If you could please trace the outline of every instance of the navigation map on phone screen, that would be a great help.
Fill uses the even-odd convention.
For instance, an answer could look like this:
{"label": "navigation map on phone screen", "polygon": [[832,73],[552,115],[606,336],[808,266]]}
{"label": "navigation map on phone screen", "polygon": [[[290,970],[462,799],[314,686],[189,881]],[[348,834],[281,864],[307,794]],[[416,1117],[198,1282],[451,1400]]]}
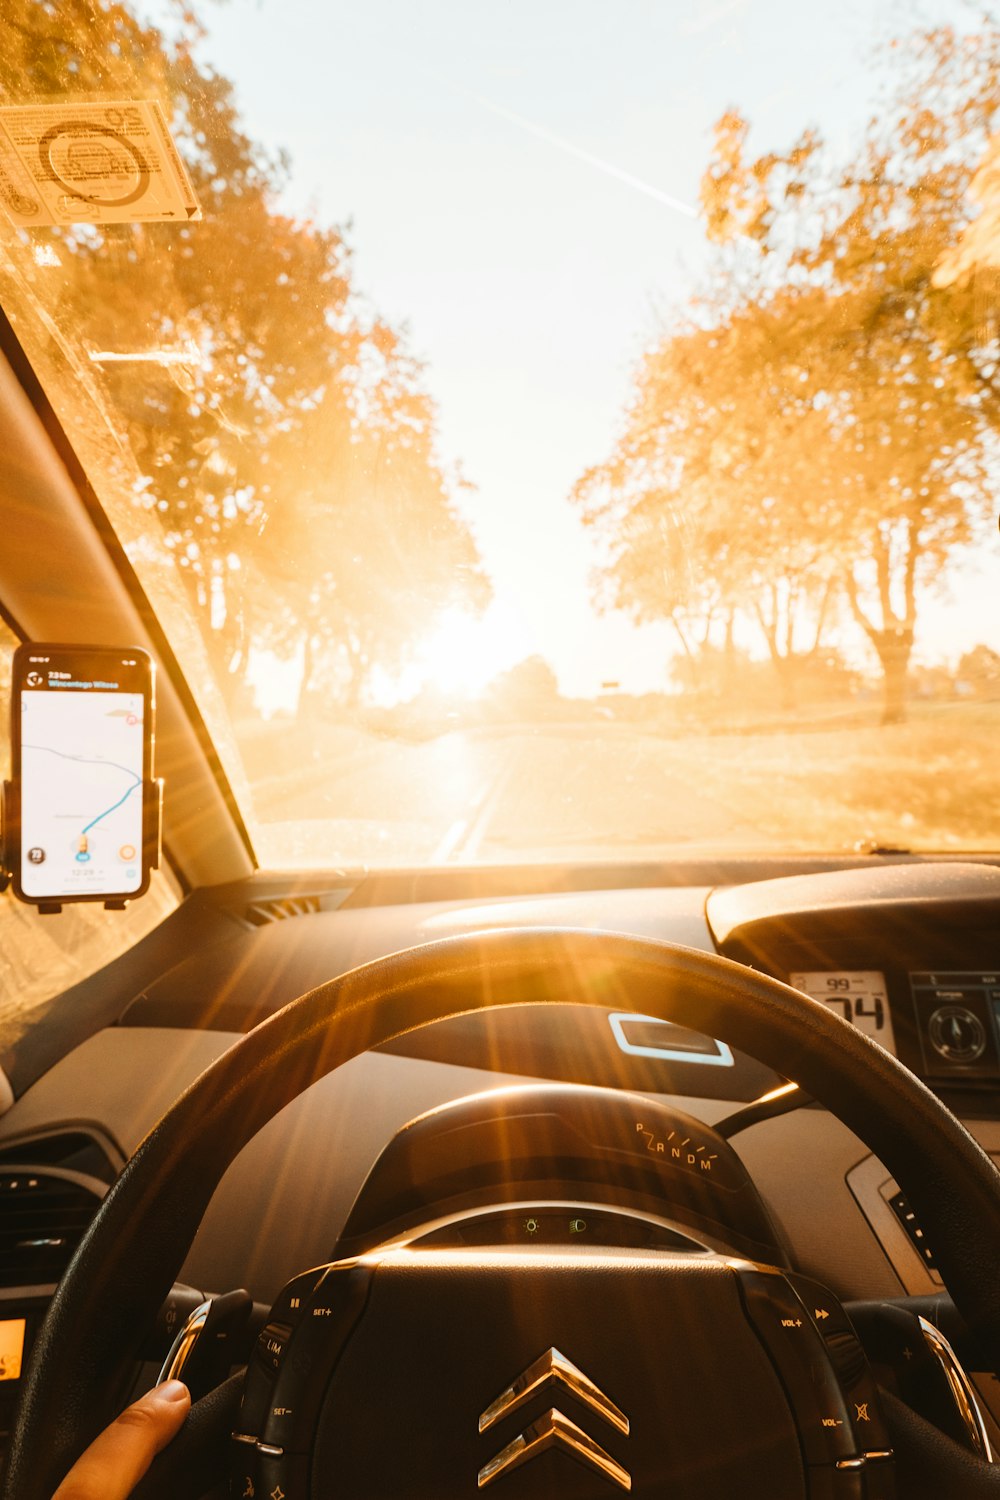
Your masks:
{"label": "navigation map on phone screen", "polygon": [[63,895],[125,894],[139,890],[143,879],[144,694],[140,691],[122,691],[123,679],[135,673],[83,674],[40,663],[37,670],[27,670],[21,688],[21,839],[20,878],[24,895],[38,899]]}

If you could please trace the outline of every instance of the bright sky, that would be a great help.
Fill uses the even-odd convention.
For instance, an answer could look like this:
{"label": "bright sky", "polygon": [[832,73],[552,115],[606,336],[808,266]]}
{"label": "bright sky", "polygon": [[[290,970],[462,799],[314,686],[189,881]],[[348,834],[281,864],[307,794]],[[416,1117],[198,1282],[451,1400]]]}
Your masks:
{"label": "bright sky", "polygon": [[672,638],[666,625],[636,630],[622,617],[598,617],[591,606],[590,573],[597,559],[566,497],[582,470],[608,454],[629,390],[630,369],[664,313],[695,285],[707,251],[693,213],[713,121],[733,104],[752,120],[755,149],[784,146],[811,122],[836,143],[850,140],[871,110],[874,84],[869,64],[877,37],[942,14],[942,6],[874,0],[703,0],[419,0],[333,0],[233,0],[206,10],[207,54],[236,82],[241,110],[253,136],[290,153],[293,169],[287,203],[350,228],[356,280],[384,317],[406,325],[438,405],[443,451],[477,487],[468,511],[497,595],[478,647],[497,669],[537,650],[551,660],[567,693],[591,693],[606,679],[634,690],[664,686]]}

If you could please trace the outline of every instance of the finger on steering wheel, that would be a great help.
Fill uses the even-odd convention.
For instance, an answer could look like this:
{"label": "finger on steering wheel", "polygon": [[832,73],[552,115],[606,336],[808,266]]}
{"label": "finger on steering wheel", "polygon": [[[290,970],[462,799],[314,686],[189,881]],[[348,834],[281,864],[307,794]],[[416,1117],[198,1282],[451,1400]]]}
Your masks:
{"label": "finger on steering wheel", "polygon": [[155,1457],[179,1431],[191,1406],[187,1388],[180,1381],[169,1381],[149,1392],[123,1412],[87,1449],[60,1484],[52,1500],[126,1500]]}

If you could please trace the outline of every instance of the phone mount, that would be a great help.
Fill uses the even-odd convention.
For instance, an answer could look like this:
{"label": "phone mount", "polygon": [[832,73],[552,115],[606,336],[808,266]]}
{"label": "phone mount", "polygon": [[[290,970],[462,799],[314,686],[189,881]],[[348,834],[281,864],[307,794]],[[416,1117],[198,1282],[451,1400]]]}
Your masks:
{"label": "phone mount", "polygon": [[[162,840],[163,780],[158,778],[143,783],[143,870],[153,870],[159,867]],[[14,869],[19,857],[20,833],[14,814],[13,784],[4,780],[0,784],[0,894],[12,883]],[[58,898],[26,901],[42,915],[59,914],[64,905],[85,902],[95,904],[101,900],[106,910],[124,910],[133,897],[63,896]]]}

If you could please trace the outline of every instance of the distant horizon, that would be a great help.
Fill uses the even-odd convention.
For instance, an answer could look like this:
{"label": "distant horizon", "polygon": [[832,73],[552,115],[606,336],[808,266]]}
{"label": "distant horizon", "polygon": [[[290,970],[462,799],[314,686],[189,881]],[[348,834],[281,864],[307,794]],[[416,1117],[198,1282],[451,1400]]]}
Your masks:
{"label": "distant horizon", "polygon": [[[513,668],[501,668],[493,677],[475,687],[465,687],[458,680],[449,688],[419,669],[393,677],[388,674],[379,674],[362,698],[371,709],[402,709],[423,701],[470,706],[483,703],[498,680]],[[299,695],[300,669],[290,677],[288,660],[268,651],[252,651],[247,680],[257,711],[266,722],[282,713],[291,716]],[[605,679],[591,691],[567,692],[559,682],[557,695],[562,702],[595,704],[604,699],[680,698],[696,694],[666,677],[663,685],[633,688],[605,685],[614,679]],[[914,652],[907,674],[910,683],[922,673],[944,672],[957,682],[961,658],[968,653],[964,651],[932,658]],[[843,657],[843,666],[877,697],[881,689],[881,673],[873,652],[867,660],[851,661]],[[749,659],[764,672],[778,670],[770,657],[759,654]],[[511,664],[514,669],[538,658],[552,666],[541,653],[530,653]],[[982,644],[1000,659],[1000,648],[976,641],[969,651]],[[747,660],[747,653],[740,651],[736,660]],[[798,659],[805,666],[809,666],[805,655]],[[683,659],[679,646],[674,659]]]}

